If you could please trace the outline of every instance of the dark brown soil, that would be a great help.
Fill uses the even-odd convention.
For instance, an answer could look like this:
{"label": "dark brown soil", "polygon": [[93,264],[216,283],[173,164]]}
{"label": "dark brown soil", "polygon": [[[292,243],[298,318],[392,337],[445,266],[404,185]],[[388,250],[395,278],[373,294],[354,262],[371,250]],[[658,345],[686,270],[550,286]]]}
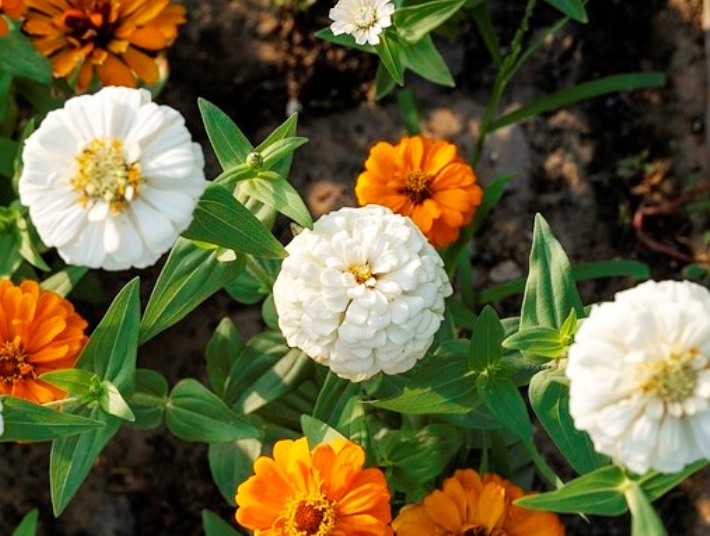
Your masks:
{"label": "dark brown soil", "polygon": [[[631,219],[642,204],[667,202],[707,177],[706,106],[707,76],[701,0],[589,1],[590,25],[571,24],[547,43],[518,76],[503,107],[510,108],[572,84],[618,73],[654,69],[668,74],[666,88],[612,95],[546,115],[492,135],[478,171],[484,184],[506,171],[518,175],[482,230],[471,251],[477,283],[482,287],[525,274],[530,245],[533,213],[542,212],[575,263],[622,257],[648,262],[655,278],[678,277],[688,258],[707,254],[702,238],[708,215],[689,215],[681,202],[672,212],[644,221],[652,248],[638,241]],[[291,179],[302,191],[315,215],[353,202],[352,185],[371,144],[380,139],[395,140],[405,132],[392,97],[376,105],[369,99],[375,64],[372,58],[315,41],[311,31],[327,25],[326,13],[332,2],[320,1],[304,14],[276,8],[267,0],[186,0],[192,18],[171,51],[172,77],[161,99],[182,111],[198,141],[208,147],[195,102],[200,96],[222,107],[255,142],[284,119],[287,106],[302,105],[300,133],[312,140],[297,153]],[[31,508],[40,507],[42,535],[201,535],[200,510],[207,507],[228,519],[234,514],[211,482],[204,445],[181,443],[162,428],[148,433],[124,428],[100,457],[82,489],[60,520],[52,518],[47,479],[49,445],[0,445],[0,534],[7,534]],[[442,90],[412,79],[421,110],[424,132],[454,139],[468,151],[494,74],[485,49],[468,21],[463,21],[457,41],[439,40],[458,83],[457,90]],[[238,307],[222,294],[200,307],[188,319],[139,350],[140,366],[157,368],[173,382],[188,376],[204,380],[203,347],[221,317],[231,316],[248,336],[260,328],[258,312]],[[704,535],[710,534],[710,473],[705,471],[657,503],[671,534]],[[628,519],[584,521],[569,517],[569,534],[628,535]],[[492,1],[494,22],[507,43],[513,35],[523,2]],[[606,299],[632,282],[618,279],[581,286],[586,303]],[[132,274],[100,275],[98,282],[110,297]],[[542,4],[531,30],[535,34],[556,18],[552,9]],[[106,306],[78,302],[82,312],[96,321]],[[142,273],[145,298],[157,271]],[[502,312],[514,312],[519,303],[512,299],[500,304]],[[217,162],[208,150],[208,176],[217,174]],[[635,157],[641,166],[626,165]]]}

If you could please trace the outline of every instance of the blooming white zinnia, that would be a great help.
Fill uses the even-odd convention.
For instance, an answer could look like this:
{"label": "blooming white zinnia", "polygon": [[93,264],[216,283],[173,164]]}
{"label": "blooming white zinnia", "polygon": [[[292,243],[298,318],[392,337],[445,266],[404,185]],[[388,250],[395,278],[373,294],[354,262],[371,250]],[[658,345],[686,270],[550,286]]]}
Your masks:
{"label": "blooming white zinnia", "polygon": [[341,0],[329,11],[329,17],[334,21],[330,27],[334,35],[349,34],[353,36],[357,44],[362,45],[366,43],[376,45],[380,42],[379,34],[386,28],[392,25],[391,17],[395,10],[394,4],[388,0]]}
{"label": "blooming white zinnia", "polygon": [[171,247],[180,233],[188,227],[196,204],[206,185],[203,169],[204,161],[201,148],[193,142],[180,113],[169,107],[152,103],[149,91],[119,87],[107,87],[95,94],[75,97],[67,101],[64,108],[50,112],[35,132],[27,139],[23,153],[23,168],[19,183],[20,201],[29,208],[30,216],[45,245],[56,247],[61,257],[69,264],[112,270],[149,266]]}
{"label": "blooming white zinnia", "polygon": [[453,293],[440,256],[410,219],[394,214],[387,208],[371,205],[361,208],[345,208],[325,215],[315,223],[313,230],[305,230],[295,237],[286,248],[289,254],[272,289],[281,329],[289,345],[298,347],[318,362],[326,365],[339,376],[354,381],[363,381],[382,371],[388,374],[407,372],[426,353],[443,318],[444,298]]}
{"label": "blooming white zinnia", "polygon": [[581,326],[570,349],[566,373],[570,381],[570,412],[577,428],[588,432],[597,450],[640,474],[650,469],[667,473],[677,472],[689,463],[710,457],[710,291],[694,283],[669,281],[659,282],[648,281],[632,289],[616,294],[615,301],[594,306],[590,315]]}

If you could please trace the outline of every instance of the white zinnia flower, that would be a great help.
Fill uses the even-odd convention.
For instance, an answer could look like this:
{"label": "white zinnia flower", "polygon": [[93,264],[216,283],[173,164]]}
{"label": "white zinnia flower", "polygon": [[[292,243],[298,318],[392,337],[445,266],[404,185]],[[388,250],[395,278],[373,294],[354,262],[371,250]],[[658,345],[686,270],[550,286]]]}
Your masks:
{"label": "white zinnia flower", "polygon": [[407,372],[426,353],[443,318],[444,298],[453,293],[440,256],[410,219],[394,214],[387,208],[371,205],[363,208],[345,208],[322,217],[315,224],[313,230],[305,230],[295,237],[286,248],[289,253],[274,284],[273,293],[281,329],[289,345],[297,347],[341,377],[354,381],[363,381],[382,371],[388,374]]}
{"label": "white zinnia flower", "polygon": [[95,94],[75,97],[67,101],[64,108],[50,112],[35,132],[27,139],[23,153],[23,168],[19,183],[20,200],[29,208],[31,218],[44,244],[56,247],[61,257],[69,264],[112,270],[149,266],[171,247],[180,233],[188,227],[196,204],[206,185],[203,169],[204,161],[201,148],[193,142],[180,113],[171,108],[152,103],[149,91],[119,87],[107,87]]}
{"label": "white zinnia flower", "polygon": [[388,0],[341,0],[329,11],[329,17],[334,21],[330,27],[334,35],[349,34],[353,36],[357,44],[362,45],[368,43],[373,46],[379,44],[379,34],[386,28],[392,25],[391,17],[395,10],[394,4]]}
{"label": "white zinnia flower", "polygon": [[597,450],[641,475],[650,469],[666,473],[677,472],[689,463],[710,457],[710,291],[692,282],[665,281],[658,283],[650,281],[616,295],[615,301],[594,306],[590,315],[581,326],[570,349],[566,373],[570,381],[570,412],[577,428],[588,432]]}

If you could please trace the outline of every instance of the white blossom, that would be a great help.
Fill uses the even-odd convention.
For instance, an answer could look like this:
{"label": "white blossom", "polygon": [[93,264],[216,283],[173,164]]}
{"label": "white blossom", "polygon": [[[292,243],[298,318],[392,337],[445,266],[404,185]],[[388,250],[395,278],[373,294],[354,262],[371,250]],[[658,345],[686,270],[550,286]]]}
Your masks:
{"label": "white blossom", "polygon": [[152,265],[190,224],[194,208],[206,185],[203,169],[204,161],[201,148],[193,142],[180,113],[169,107],[152,103],[149,91],[119,87],[107,87],[95,94],[75,97],[67,101],[64,108],[50,112],[35,132],[27,139],[23,153],[23,168],[19,183],[20,200],[29,208],[30,216],[45,245],[56,247],[61,257],[70,264],[115,270]]}
{"label": "white blossom", "polygon": [[578,429],[588,432],[597,450],[640,474],[652,469],[661,472],[672,473],[697,460],[710,458],[710,291],[692,282],[650,281],[616,295],[615,301],[594,306],[589,317],[583,322],[570,349],[566,373],[570,381],[570,412]]}
{"label": "white blossom", "polygon": [[373,46],[379,44],[380,40],[379,36],[384,29],[392,25],[391,17],[395,10],[394,4],[388,0],[341,0],[329,11],[329,17],[334,21],[330,27],[334,35],[349,34],[353,36],[357,44],[362,45],[368,43]]}
{"label": "white blossom", "polygon": [[382,371],[388,375],[408,371],[426,353],[443,318],[444,298],[453,293],[440,256],[410,219],[394,214],[387,208],[371,205],[363,208],[345,208],[322,217],[315,224],[313,230],[305,230],[295,237],[286,248],[289,254],[274,285],[273,292],[280,327],[290,346],[298,347],[315,360],[327,366],[340,377],[355,381],[363,381]]}

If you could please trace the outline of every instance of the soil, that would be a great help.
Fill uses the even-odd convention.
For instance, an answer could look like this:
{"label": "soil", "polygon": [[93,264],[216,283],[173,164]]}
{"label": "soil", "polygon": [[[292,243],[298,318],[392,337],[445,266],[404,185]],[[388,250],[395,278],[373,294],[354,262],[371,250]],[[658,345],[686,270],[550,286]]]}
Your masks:
{"label": "soil", "polygon": [[[490,138],[477,171],[483,185],[509,171],[517,176],[477,237],[470,253],[479,289],[525,274],[534,212],[544,214],[574,263],[622,257],[647,262],[655,278],[675,278],[691,260],[707,259],[706,231],[709,214],[688,209],[691,199],[675,201],[681,193],[708,180],[706,37],[702,28],[702,0],[611,0],[588,3],[589,25],[570,24],[545,44],[516,78],[502,107],[509,109],[556,90],[612,74],[654,70],[667,74],[668,84],[662,89],[619,93],[567,108],[500,131]],[[160,100],[181,110],[198,142],[208,147],[196,103],[198,96],[214,102],[230,115],[255,142],[284,120],[287,110],[301,109],[299,134],[312,140],[296,154],[291,180],[304,195],[315,216],[354,202],[352,187],[370,146],[379,139],[396,140],[405,133],[394,97],[374,104],[372,86],[376,65],[374,58],[315,40],[311,32],[327,25],[329,2],[321,0],[304,12],[293,12],[286,0],[185,0],[191,18],[169,54],[173,74]],[[42,536],[106,536],[176,534],[187,536],[201,534],[200,511],[207,508],[230,520],[234,512],[212,484],[204,445],[177,441],[163,427],[149,433],[124,428],[103,452],[83,487],[60,519],[51,516],[48,479],[49,445],[0,445],[0,534],[8,534],[30,508],[40,507]],[[470,21],[460,20],[456,39],[436,38],[457,80],[457,89],[443,89],[412,79],[425,133],[452,139],[468,154],[493,76],[490,60]],[[231,316],[247,337],[261,328],[257,310],[241,308],[221,293],[201,306],[188,319],[139,349],[139,365],[158,369],[173,383],[184,376],[204,380],[203,347],[222,316]],[[710,472],[705,470],[656,503],[671,534],[710,535]],[[628,535],[629,519],[593,519],[590,524],[571,516],[565,519],[570,535]],[[505,42],[510,42],[524,2],[491,1],[494,22]],[[614,292],[633,284],[629,279],[617,278],[580,286],[585,303],[611,298]],[[100,274],[92,279],[109,297],[135,274]],[[543,3],[532,22],[531,35],[539,34],[557,15]],[[77,306],[95,325],[106,305],[79,301]],[[668,207],[659,214],[646,216],[638,229],[638,212],[648,205]],[[520,302],[509,299],[497,304],[502,314],[514,314]],[[157,271],[142,272],[145,299]],[[208,177],[218,174],[216,158],[207,150]]]}

